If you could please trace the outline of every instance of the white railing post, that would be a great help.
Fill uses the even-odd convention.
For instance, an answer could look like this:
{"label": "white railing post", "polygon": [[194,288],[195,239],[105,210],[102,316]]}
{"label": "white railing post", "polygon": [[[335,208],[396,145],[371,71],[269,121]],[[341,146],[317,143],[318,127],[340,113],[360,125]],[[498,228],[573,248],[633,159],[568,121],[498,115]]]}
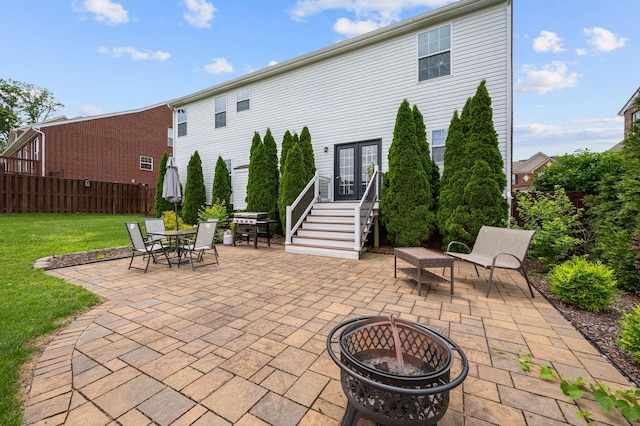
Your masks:
{"label": "white railing post", "polygon": [[360,228],[360,207],[358,206],[354,208],[355,224],[355,236],[354,249],[355,251],[359,251],[361,247],[360,246],[361,233]]}
{"label": "white railing post", "polygon": [[316,201],[320,201],[320,180],[319,173],[316,169],[315,176],[315,181],[314,194],[314,198]]}
{"label": "white railing post", "polygon": [[374,167],[374,176],[376,180],[376,189],[375,200],[379,200],[379,194],[381,183],[382,182],[379,182],[380,177],[379,172],[379,166],[376,164]]}
{"label": "white railing post", "polygon": [[286,236],[285,243],[286,245],[290,245],[292,241],[291,228],[292,227],[291,220],[291,215],[292,217],[291,210],[291,206],[286,206]]}

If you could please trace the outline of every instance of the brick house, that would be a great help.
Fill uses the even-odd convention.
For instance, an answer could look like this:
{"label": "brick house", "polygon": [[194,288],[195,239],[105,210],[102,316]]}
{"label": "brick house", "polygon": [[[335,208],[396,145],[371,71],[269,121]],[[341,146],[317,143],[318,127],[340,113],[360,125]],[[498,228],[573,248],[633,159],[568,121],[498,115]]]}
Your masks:
{"label": "brick house", "polygon": [[31,174],[41,176],[53,176],[71,179],[88,179],[94,181],[125,183],[137,183],[155,187],[157,181],[159,163],[164,153],[172,154],[172,132],[173,113],[164,103],[133,110],[94,116],[68,119],[64,117],[57,118],[23,127],[11,132],[8,145],[0,161],[0,169],[9,172]]}
{"label": "brick house", "polygon": [[524,192],[529,190],[533,183],[533,177],[555,162],[553,158],[548,156],[542,152],[538,152],[527,160],[518,161],[513,163],[512,168],[512,187],[513,191]]}
{"label": "brick house", "polygon": [[[618,115],[624,117],[624,134],[625,138],[629,131],[633,122],[640,119],[640,112],[637,108],[635,102],[639,95],[640,97],[640,88],[638,88],[633,95],[627,102],[619,112]],[[622,141],[612,147],[611,150],[618,150],[622,149],[623,145],[623,141]]]}

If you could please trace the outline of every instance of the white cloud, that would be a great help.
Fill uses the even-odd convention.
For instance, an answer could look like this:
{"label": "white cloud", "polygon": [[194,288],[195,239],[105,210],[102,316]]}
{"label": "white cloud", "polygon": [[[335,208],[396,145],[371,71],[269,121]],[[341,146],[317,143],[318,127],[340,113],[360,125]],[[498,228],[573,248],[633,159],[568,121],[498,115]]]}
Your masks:
{"label": "white cloud", "polygon": [[154,52],[148,50],[144,51],[140,51],[132,47],[114,47],[110,49],[105,47],[100,47],[98,50],[99,53],[104,54],[109,54],[115,58],[119,58],[123,55],[129,55],[132,60],[148,60],[165,61],[169,59],[170,55],[168,52],[164,52],[159,50]]}
{"label": "white cloud", "polygon": [[540,94],[544,94],[556,90],[578,86],[578,80],[581,75],[575,72],[569,72],[567,65],[563,62],[559,61],[555,61],[550,64],[546,64],[540,70],[526,64],[523,68],[524,76],[517,79],[514,87],[514,91],[519,92],[534,92]]}
{"label": "white cloud", "polygon": [[581,48],[577,48],[576,51],[576,52],[579,56],[583,56],[587,55],[588,51],[587,53],[586,49]]}
{"label": "white cloud", "polygon": [[373,20],[357,21],[352,21],[346,18],[339,18],[334,24],[333,28],[336,33],[349,37],[355,36],[369,32],[374,30],[380,27],[378,23],[371,21]]}
{"label": "white cloud", "polygon": [[99,107],[92,105],[86,104],[88,105],[83,105],[80,109],[80,114],[83,116],[92,116],[104,114],[106,111],[100,107]]}
{"label": "white cloud", "polygon": [[272,66],[278,64],[278,62],[274,60],[270,60],[272,61],[269,61],[268,66]]}
{"label": "white cloud", "polygon": [[188,11],[184,12],[183,16],[189,24],[198,28],[209,28],[215,12],[217,11],[213,4],[205,0],[185,0],[184,2]]}
{"label": "white cloud", "polygon": [[96,21],[105,23],[112,25],[123,24],[129,22],[128,11],[124,9],[122,5],[118,3],[112,2],[109,0],[83,0],[80,5],[74,3],[74,9],[78,12],[83,12],[93,14],[93,17]]}
{"label": "white cloud", "polygon": [[295,6],[290,12],[291,18],[297,21],[304,21],[309,17],[330,10],[343,10],[353,14],[355,19],[343,17],[339,18],[334,25],[334,30],[340,34],[352,36],[361,34],[398,21],[403,10],[418,7],[426,7],[433,8],[451,3],[455,0],[396,0],[392,1],[386,0],[298,0]]}
{"label": "white cloud", "polygon": [[601,27],[594,27],[592,28],[585,28],[583,31],[584,35],[588,37],[588,43],[592,45],[597,51],[608,52],[623,47],[628,39],[617,35]]}
{"label": "white cloud", "polygon": [[203,67],[206,72],[213,74],[231,73],[234,69],[232,65],[224,58],[214,58],[212,63],[208,64]]}
{"label": "white cloud", "polygon": [[557,34],[553,32],[543,30],[537,38],[533,42],[533,49],[537,52],[545,52],[560,53],[566,50],[562,46],[561,38]]}

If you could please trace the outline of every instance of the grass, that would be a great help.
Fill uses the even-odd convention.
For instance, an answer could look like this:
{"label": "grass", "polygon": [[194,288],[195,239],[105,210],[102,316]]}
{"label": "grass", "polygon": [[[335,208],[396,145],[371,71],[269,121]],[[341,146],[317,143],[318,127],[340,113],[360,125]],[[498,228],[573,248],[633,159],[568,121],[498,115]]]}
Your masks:
{"label": "grass", "polygon": [[0,280],[0,424],[7,426],[19,425],[22,420],[22,402],[19,397],[19,376],[21,366],[39,349],[32,345],[33,340],[66,325],[69,317],[99,302],[99,297],[81,287],[70,284],[63,280],[46,275],[43,271],[33,269],[34,262],[39,258],[59,254],[129,245],[129,239],[123,223],[129,220],[141,222],[144,218],[139,215],[40,214],[39,214],[0,214],[0,233],[2,240],[0,247],[0,269],[2,273]]}

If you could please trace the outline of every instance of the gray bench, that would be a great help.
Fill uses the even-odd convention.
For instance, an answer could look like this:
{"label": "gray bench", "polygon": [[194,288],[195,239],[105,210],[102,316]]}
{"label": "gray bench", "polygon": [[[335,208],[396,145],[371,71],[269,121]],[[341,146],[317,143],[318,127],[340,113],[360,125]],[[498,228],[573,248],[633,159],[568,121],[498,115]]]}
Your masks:
{"label": "gray bench", "polygon": [[[490,270],[489,280],[486,294],[488,298],[490,291],[494,269],[501,268],[518,270],[522,274],[526,281],[533,299],[534,294],[523,264],[532,238],[535,232],[530,230],[520,230],[487,226],[482,226],[471,251],[465,243],[453,241],[448,244],[446,254],[459,259],[467,261],[473,264],[479,277],[478,265]],[[467,253],[459,253],[449,251],[453,245],[461,245],[466,248]]]}

